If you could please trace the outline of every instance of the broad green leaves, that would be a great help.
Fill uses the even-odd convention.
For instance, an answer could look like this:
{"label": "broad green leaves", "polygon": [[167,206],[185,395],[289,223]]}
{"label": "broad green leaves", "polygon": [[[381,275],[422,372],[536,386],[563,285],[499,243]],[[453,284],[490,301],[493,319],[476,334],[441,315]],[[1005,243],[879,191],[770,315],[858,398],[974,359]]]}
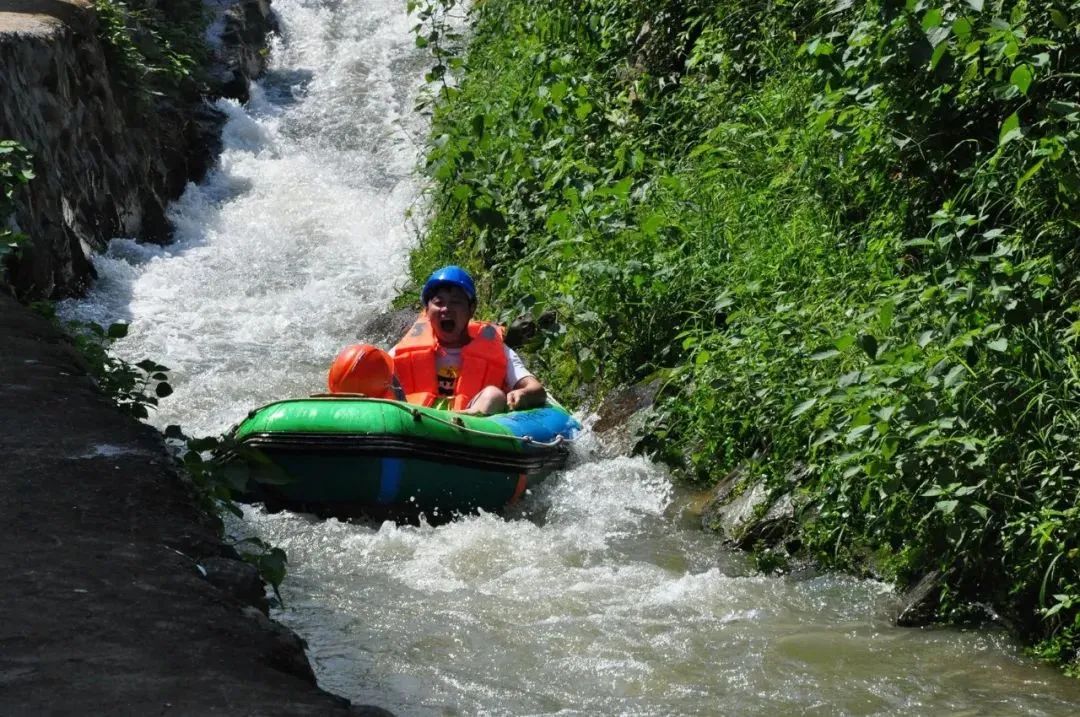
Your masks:
{"label": "broad green leaves", "polygon": [[1005,119],[1000,128],[998,144],[1004,145],[1011,141],[1019,139],[1023,137],[1023,133],[1020,127],[1020,123],[1018,115],[1014,112]]}
{"label": "broad green leaves", "polygon": [[1010,83],[1018,89],[1020,93],[1026,95],[1034,77],[1031,66],[1026,64],[1021,64],[1014,69],[1011,74],[1009,79]]}
{"label": "broad green leaves", "polygon": [[[205,57],[207,51],[205,33],[209,18],[202,10],[202,3],[188,0],[167,19],[155,5],[147,0],[98,0],[94,4],[97,22],[97,34],[103,45],[111,78],[134,98],[144,103],[151,98],[192,89],[198,58]],[[190,18],[185,22],[177,22],[174,18],[184,15]]]}
{"label": "broad green leaves", "polygon": [[11,140],[0,140],[0,278],[7,272],[6,260],[9,255],[17,255],[30,238],[14,229],[12,220],[15,212],[15,194],[35,177],[32,167],[33,156],[21,145]]}
{"label": "broad green leaves", "polygon": [[[682,4],[687,62],[662,63],[634,43],[646,20],[657,28],[665,3],[511,3],[494,0],[481,5],[460,93],[437,108],[429,160],[439,212],[417,260],[417,274],[454,258],[486,275],[488,302],[508,320],[522,314],[547,323],[530,344],[534,361],[557,395],[596,395],[614,386],[661,376],[664,396],[641,443],[685,479],[707,483],[749,461],[780,492],[793,465],[808,465],[795,486],[811,503],[814,520],[800,528],[809,549],[837,565],[853,565],[873,550],[889,554],[893,573],[906,579],[940,566],[950,575],[943,616],[974,598],[1032,614],[1031,596],[1056,556],[1069,553],[1057,519],[1036,518],[1037,505],[1060,510],[1078,488],[1075,436],[1080,310],[1075,310],[1075,208],[1080,202],[1075,155],[1080,127],[1077,79],[1060,69],[1078,42],[1065,15],[1029,5],[913,0],[906,7],[876,2],[838,6]],[[1062,558],[1047,579],[1046,608],[1055,620],[1075,619],[1077,610],[1049,596],[1077,594]],[[1037,530],[1051,531],[1044,552],[1025,547]],[[485,222],[480,209],[500,213],[501,225]],[[1080,630],[1061,644],[1080,646]]]}
{"label": "broad green leaves", "polygon": [[149,416],[149,411],[157,407],[158,399],[171,395],[173,390],[168,381],[169,368],[147,359],[132,364],[113,355],[109,350],[111,343],[127,336],[129,327],[127,323],[114,323],[106,328],[92,322],[68,322],[64,327],[73,338],[76,347],[86,359],[91,374],[105,395],[112,399],[119,408],[137,418],[144,419]]}

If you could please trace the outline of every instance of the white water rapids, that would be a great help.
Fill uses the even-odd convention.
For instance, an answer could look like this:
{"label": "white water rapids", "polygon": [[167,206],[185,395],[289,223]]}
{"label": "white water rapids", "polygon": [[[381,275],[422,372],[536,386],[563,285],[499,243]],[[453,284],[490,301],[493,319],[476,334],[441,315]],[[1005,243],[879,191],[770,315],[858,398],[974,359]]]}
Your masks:
{"label": "white water rapids", "polygon": [[[1075,714],[1080,701],[1078,685],[1026,658],[1000,633],[897,629],[889,624],[896,598],[881,584],[834,576],[799,579],[756,576],[743,557],[720,550],[715,539],[697,529],[662,469],[644,459],[597,460],[584,446],[574,468],[552,478],[527,500],[524,515],[470,517],[437,528],[360,525],[250,508],[239,531],[254,533],[288,550],[291,570],[283,588],[286,605],[275,616],[305,637],[321,686],[355,700],[384,706],[402,715]],[[412,107],[427,60],[415,47],[402,0],[274,0],[284,33],[273,49],[272,68],[244,108],[226,101],[225,151],[216,170],[173,205],[177,242],[163,249],[118,239],[95,263],[101,276],[89,298],[61,307],[68,318],[131,322],[131,333],[115,349],[131,361],[149,357],[172,368],[174,392],[154,418],[156,425],[181,424],[190,435],[219,434],[260,403],[322,390],[326,365],[341,346],[367,337],[359,329],[395,297],[416,232],[405,219],[422,189],[415,173],[425,127]]]}

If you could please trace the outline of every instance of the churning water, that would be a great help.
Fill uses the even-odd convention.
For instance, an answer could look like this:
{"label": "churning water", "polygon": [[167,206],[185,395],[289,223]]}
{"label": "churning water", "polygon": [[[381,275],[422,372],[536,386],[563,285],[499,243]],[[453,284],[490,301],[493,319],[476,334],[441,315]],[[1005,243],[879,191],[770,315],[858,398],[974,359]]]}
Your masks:
{"label": "churning water", "polygon": [[[1080,686],[1025,658],[1000,633],[896,629],[889,624],[896,598],[881,584],[833,576],[805,579],[758,577],[740,555],[727,553],[693,525],[662,468],[642,459],[591,460],[589,446],[581,447],[575,466],[538,488],[518,516],[472,516],[441,527],[350,524],[252,508],[236,531],[253,533],[285,548],[291,560],[280,618],[306,638],[320,683],[327,689],[407,715],[956,714],[1074,714],[1080,706]],[[322,390],[326,364],[341,346],[365,337],[362,326],[386,307],[404,279],[407,253],[416,233],[406,219],[421,195],[414,172],[425,126],[412,109],[426,60],[415,47],[401,0],[274,0],[284,28],[269,72],[245,107],[220,102],[228,117],[222,161],[202,185],[191,187],[172,209],[178,240],[165,249],[119,240],[95,263],[101,276],[90,298],[61,307],[66,317],[103,322],[130,320],[131,332],[116,348],[127,359],[152,358],[171,367],[175,394],[162,402],[155,424],[180,423],[192,436],[222,432],[258,404]]]}

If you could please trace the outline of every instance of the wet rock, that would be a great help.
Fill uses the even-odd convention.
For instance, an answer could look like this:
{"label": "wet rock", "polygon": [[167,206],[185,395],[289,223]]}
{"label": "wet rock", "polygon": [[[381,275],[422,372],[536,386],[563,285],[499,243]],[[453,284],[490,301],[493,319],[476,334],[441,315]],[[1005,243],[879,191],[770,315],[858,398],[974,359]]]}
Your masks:
{"label": "wet rock", "polygon": [[[802,546],[801,541],[794,537],[797,528],[796,515],[800,507],[793,492],[784,493],[772,503],[764,514],[748,523],[740,540],[740,547],[747,548],[761,543],[770,548],[780,546],[790,555],[798,553]],[[808,467],[799,461],[786,473],[785,480],[793,489],[798,487],[808,474]]]}
{"label": "wet rock", "polygon": [[598,419],[591,427],[599,440],[602,454],[610,457],[632,454],[637,450],[646,428],[662,384],[660,378],[654,380],[621,389],[609,395],[597,409]]}
{"label": "wet rock", "polygon": [[252,565],[244,561],[220,557],[211,557],[198,561],[205,579],[216,587],[240,602],[256,608],[265,614],[268,613],[268,602],[265,596],[265,587],[257,569]]}
{"label": "wet rock", "polygon": [[785,539],[791,532],[795,525],[795,504],[791,494],[784,494],[772,504],[761,518],[750,521],[746,526],[739,544],[743,547],[749,547],[760,541],[769,546],[773,546],[786,541]]}
{"label": "wet rock", "polygon": [[593,427],[595,431],[602,433],[610,431],[624,424],[635,414],[653,407],[661,386],[660,378],[625,388],[610,395],[601,405],[598,410],[599,418]]}
{"label": "wet rock", "polygon": [[417,310],[413,308],[407,308],[382,313],[377,315],[362,325],[359,333],[378,345],[389,347],[397,343],[417,318]]}
{"label": "wet rock", "polygon": [[798,508],[793,493],[785,493],[769,505],[769,490],[764,479],[751,480],[749,466],[744,464],[737,467],[718,483],[702,511],[702,524],[704,528],[720,533],[726,543],[743,548],[749,548],[760,542],[769,548],[782,545],[788,553],[796,552],[802,546],[791,536],[796,526],[795,517]]}
{"label": "wet rock", "polygon": [[800,461],[796,461],[792,467],[785,476],[785,481],[795,487],[799,486],[809,474],[809,467],[804,463]]}
{"label": "wet rock", "polygon": [[555,313],[551,311],[544,311],[537,319],[529,315],[517,317],[507,328],[505,339],[506,344],[516,350],[521,348],[537,336],[542,330],[551,329],[556,325],[557,319]]}
{"label": "wet rock", "polygon": [[[208,103],[200,103],[190,114],[185,136],[186,142],[189,149],[186,185],[187,181],[200,182],[214,165],[223,148],[221,131],[226,121],[226,115]],[[180,188],[181,194],[184,188]]]}
{"label": "wet rock", "polygon": [[393,713],[380,707],[368,705],[353,705],[348,713],[354,717],[394,717]]}
{"label": "wet rock", "polygon": [[743,463],[734,469],[713,488],[712,493],[706,502],[701,515],[702,526],[707,529],[714,530],[719,520],[720,512],[734,492],[745,482],[749,475],[749,467]]}
{"label": "wet rock", "polygon": [[270,643],[264,655],[265,661],[278,670],[300,678],[305,682],[314,686],[316,682],[314,673],[306,657],[304,640],[291,630],[277,622],[271,620],[255,607],[244,607],[243,614],[257,623],[259,631],[270,636]]}
{"label": "wet rock", "polygon": [[279,32],[279,25],[268,0],[217,0],[214,4],[217,8],[218,14],[212,27],[219,31],[218,38],[220,43],[214,52],[215,61],[211,71],[211,90],[213,94],[246,102],[249,98],[249,83],[266,71],[268,58],[266,37],[270,34]]}
{"label": "wet rock", "polygon": [[896,619],[897,626],[914,627],[924,626],[932,622],[937,609],[940,603],[940,594],[944,577],[941,571],[934,570],[921,579],[903,595]]}
{"label": "wet rock", "polygon": [[768,491],[763,481],[755,481],[731,500],[720,505],[711,513],[712,519],[710,527],[720,534],[725,542],[736,545],[744,544],[753,526],[756,516],[768,500]]}

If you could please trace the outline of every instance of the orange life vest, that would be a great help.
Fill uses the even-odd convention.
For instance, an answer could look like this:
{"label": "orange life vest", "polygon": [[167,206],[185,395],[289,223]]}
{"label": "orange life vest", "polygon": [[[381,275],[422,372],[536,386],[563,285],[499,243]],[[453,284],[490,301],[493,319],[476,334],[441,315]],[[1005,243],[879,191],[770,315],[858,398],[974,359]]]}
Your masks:
{"label": "orange life vest", "polygon": [[[450,409],[457,411],[466,408],[473,397],[486,387],[492,385],[502,387],[506,376],[507,362],[504,350],[502,327],[486,322],[470,321],[468,328],[469,341],[461,350],[462,363],[455,384]],[[394,370],[409,403],[430,407],[439,396],[436,360],[438,341],[425,314],[421,313],[416,322],[394,348]]]}

